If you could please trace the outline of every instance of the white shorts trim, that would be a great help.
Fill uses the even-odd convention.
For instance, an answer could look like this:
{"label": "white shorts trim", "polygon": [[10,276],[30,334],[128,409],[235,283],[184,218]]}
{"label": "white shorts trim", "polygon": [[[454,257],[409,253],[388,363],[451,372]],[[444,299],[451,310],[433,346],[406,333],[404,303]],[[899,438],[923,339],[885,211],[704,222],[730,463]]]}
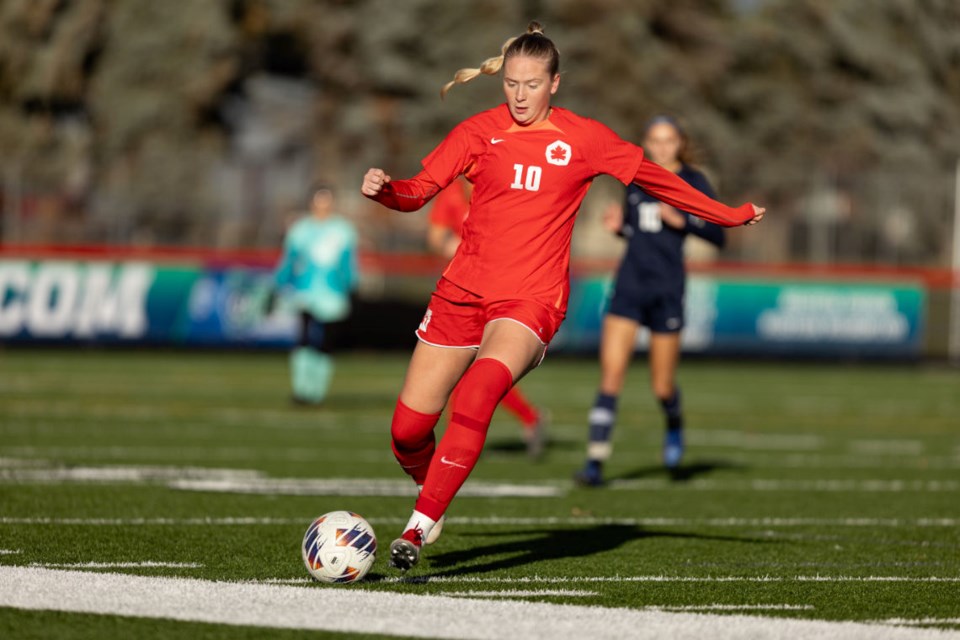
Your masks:
{"label": "white shorts trim", "polygon": [[480,345],[468,345],[464,346],[450,345],[444,345],[431,342],[425,339],[419,334],[419,330],[415,330],[415,335],[419,341],[430,346],[441,348],[456,349],[468,349],[479,350]]}
{"label": "white shorts trim", "polygon": [[505,316],[496,318],[487,322],[485,326],[501,320],[510,321],[520,325],[530,331],[542,346],[546,347],[547,345],[533,329],[524,323],[518,320]]}
{"label": "white shorts trim", "polygon": [[539,358],[536,363],[532,368],[537,368],[541,365],[545,358],[548,346],[548,344],[542,341],[534,330],[524,323],[509,317],[499,317],[501,318],[496,318],[486,323],[485,327],[490,324],[497,321],[504,320],[511,321],[525,328],[533,334],[543,348]]}

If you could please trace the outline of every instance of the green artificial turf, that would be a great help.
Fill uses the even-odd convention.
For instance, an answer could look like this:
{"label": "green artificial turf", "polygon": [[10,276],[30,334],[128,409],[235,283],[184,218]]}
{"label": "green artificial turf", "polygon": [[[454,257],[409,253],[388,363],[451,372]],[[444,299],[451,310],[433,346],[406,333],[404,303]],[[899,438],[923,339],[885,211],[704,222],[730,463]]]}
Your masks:
{"label": "green artificial turf", "polygon": [[[936,366],[688,361],[681,365],[689,449],[681,472],[670,475],[658,465],[662,422],[642,360],[634,364],[622,399],[606,488],[579,489],[569,480],[584,456],[587,414],[595,394],[599,368],[594,360],[550,358],[520,385],[532,401],[551,410],[550,443],[542,462],[527,461],[516,421],[501,409],[494,418],[483,457],[469,482],[532,485],[556,489],[556,496],[536,498],[460,497],[451,505],[444,534],[403,581],[381,556],[365,582],[345,588],[425,594],[523,588],[587,589],[594,594],[574,599],[555,595],[533,598],[548,602],[636,608],[718,605],[796,605],[804,608],[749,611],[761,615],[840,620],[935,619],[931,626],[960,629],[960,373]],[[413,504],[408,496],[343,496],[199,491],[176,488],[170,482],[202,469],[244,471],[262,479],[404,479],[388,447],[390,418],[406,365],[405,354],[346,354],[339,357],[329,400],[321,409],[290,405],[286,355],[278,353],[26,350],[0,351],[0,551],[1,565],[41,565],[153,561],[190,566],[132,567],[113,571],[231,581],[304,579],[298,543],[314,516],[336,509],[354,510],[371,520],[383,549],[399,532]],[[221,637],[300,638],[306,632],[0,608],[0,637]],[[50,471],[115,468],[138,469],[141,477],[87,480]]]}

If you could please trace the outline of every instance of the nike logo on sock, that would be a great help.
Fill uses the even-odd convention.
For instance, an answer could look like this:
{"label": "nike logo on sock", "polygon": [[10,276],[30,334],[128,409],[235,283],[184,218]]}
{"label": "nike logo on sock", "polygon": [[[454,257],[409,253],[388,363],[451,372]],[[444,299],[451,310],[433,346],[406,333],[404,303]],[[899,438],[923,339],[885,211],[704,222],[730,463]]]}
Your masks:
{"label": "nike logo on sock", "polygon": [[497,144],[505,140],[503,139],[495,138],[491,138],[490,141],[493,145]]}
{"label": "nike logo on sock", "polygon": [[440,461],[444,464],[464,469],[469,468],[465,465],[463,465],[453,461],[449,460],[444,456],[442,456]]}

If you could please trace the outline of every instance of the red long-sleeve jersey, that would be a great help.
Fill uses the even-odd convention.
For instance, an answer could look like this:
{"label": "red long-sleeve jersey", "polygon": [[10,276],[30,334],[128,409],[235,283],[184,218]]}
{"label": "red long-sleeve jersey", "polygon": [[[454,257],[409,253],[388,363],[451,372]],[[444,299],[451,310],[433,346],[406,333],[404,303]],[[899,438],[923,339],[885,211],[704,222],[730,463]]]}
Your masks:
{"label": "red long-sleeve jersey", "polygon": [[534,299],[565,312],[569,293],[570,244],[575,217],[592,180],[599,174],[610,174],[625,185],[634,182],[662,201],[722,226],[742,225],[754,217],[750,203],[733,209],[703,195],[672,173],[645,159],[641,148],[623,140],[603,124],[554,106],[547,120],[524,128],[514,123],[505,104],[475,115],[461,123],[423,161],[424,171],[411,180],[390,181],[374,199],[391,208],[407,212],[418,209],[462,173],[474,184],[469,215],[463,225],[461,246],[442,276],[460,287],[489,299]]}
{"label": "red long-sleeve jersey", "polygon": [[450,230],[458,239],[462,232],[462,226],[469,212],[470,202],[470,185],[458,178],[447,187],[439,192],[434,199],[428,214],[428,219],[431,224]]}

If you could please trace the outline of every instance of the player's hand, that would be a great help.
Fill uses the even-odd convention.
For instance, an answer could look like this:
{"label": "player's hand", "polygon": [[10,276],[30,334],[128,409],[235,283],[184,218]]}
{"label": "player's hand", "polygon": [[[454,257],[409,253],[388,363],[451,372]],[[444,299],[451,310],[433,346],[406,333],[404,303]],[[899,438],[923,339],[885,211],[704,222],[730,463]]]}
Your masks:
{"label": "player's hand", "polygon": [[750,220],[745,223],[747,225],[753,225],[759,222],[763,219],[766,209],[751,203],[754,211],[754,217]]}
{"label": "player's hand", "polygon": [[621,230],[623,223],[623,211],[622,206],[616,203],[610,203],[604,210],[602,216],[603,227],[612,233],[617,233]]}
{"label": "player's hand", "polygon": [[663,223],[667,226],[671,228],[680,230],[685,228],[687,224],[687,220],[686,215],[680,212],[672,206],[662,203],[660,205],[660,216]]}
{"label": "player's hand", "polygon": [[382,169],[372,168],[367,171],[364,177],[361,189],[361,193],[366,196],[371,197],[376,196],[382,189],[384,185],[390,182],[391,178]]}
{"label": "player's hand", "polygon": [[451,233],[444,243],[443,246],[443,254],[445,258],[452,259],[455,255],[461,242],[461,238],[456,235]]}

